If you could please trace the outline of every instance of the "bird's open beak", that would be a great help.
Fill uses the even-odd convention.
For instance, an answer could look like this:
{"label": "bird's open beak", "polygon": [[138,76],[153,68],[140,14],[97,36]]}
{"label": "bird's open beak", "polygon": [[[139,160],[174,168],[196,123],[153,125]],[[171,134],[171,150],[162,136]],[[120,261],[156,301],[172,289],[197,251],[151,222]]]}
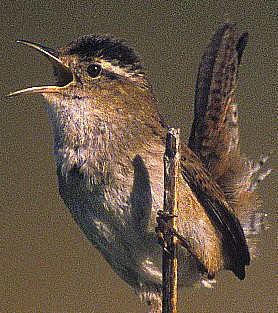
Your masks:
{"label": "bird's open beak", "polygon": [[45,56],[52,64],[54,69],[54,73],[57,79],[56,85],[50,86],[32,87],[16,91],[11,93],[6,96],[8,97],[15,96],[24,94],[41,93],[60,93],[62,90],[67,88],[74,80],[74,76],[69,67],[65,64],[57,57],[58,55],[56,51],[38,44],[23,40],[18,40],[17,42],[22,44],[33,48],[37,50]]}

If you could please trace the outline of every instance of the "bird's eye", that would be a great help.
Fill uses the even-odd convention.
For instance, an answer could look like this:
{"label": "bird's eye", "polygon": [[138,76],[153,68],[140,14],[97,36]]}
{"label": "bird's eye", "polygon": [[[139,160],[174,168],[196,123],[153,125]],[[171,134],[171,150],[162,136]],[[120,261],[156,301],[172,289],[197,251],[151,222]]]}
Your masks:
{"label": "bird's eye", "polygon": [[101,72],[102,69],[100,65],[98,64],[90,64],[87,68],[87,72],[90,77],[94,78],[98,76]]}

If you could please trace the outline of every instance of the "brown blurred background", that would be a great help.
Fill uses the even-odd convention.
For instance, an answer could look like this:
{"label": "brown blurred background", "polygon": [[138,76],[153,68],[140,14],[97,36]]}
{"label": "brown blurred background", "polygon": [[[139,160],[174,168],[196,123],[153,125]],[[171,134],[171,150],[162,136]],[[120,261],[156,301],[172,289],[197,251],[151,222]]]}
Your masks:
{"label": "brown blurred background", "polygon": [[[16,44],[15,39],[25,39],[45,44],[50,47],[58,47],[73,39],[88,33],[110,33],[126,39],[141,55],[149,72],[149,77],[161,104],[161,111],[172,126],[182,127],[187,137],[192,122],[194,89],[198,65],[204,49],[215,30],[225,21],[236,22],[242,31],[249,31],[250,39],[242,61],[237,99],[240,106],[240,117],[242,150],[255,158],[263,152],[277,149],[277,16],[278,6],[276,1],[203,1],[136,1],[13,1],[1,0],[0,15],[2,35],[1,46],[0,96],[24,87],[52,83],[51,68],[46,60],[33,51]],[[15,313],[70,313],[145,312],[146,308],[130,288],[116,276],[100,255],[85,238],[73,221],[58,194],[55,163],[52,153],[52,133],[40,96],[25,96],[7,100],[1,98],[1,132],[0,271],[0,312]],[[220,281],[213,290],[203,289],[189,289],[180,291],[180,312],[277,312],[277,226],[274,222],[277,204],[277,188],[278,176],[276,170],[259,189],[264,201],[263,211],[268,214],[269,227],[261,233],[261,240],[258,246],[261,256],[249,266],[246,279],[241,282],[230,273],[222,273],[216,278]],[[270,166],[277,169],[277,153],[272,156]]]}

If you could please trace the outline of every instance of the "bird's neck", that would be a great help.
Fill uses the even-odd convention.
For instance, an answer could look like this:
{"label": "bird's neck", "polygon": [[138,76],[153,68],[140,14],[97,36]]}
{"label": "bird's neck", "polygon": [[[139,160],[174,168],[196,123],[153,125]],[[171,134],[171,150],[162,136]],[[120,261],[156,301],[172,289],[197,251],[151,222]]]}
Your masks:
{"label": "bird's neck", "polygon": [[69,103],[68,99],[61,99],[60,103],[52,104],[48,105],[48,112],[53,125],[54,139],[54,150],[58,164],[62,169],[65,175],[75,167],[91,180],[108,180],[113,172],[117,171],[119,166],[134,159],[138,152],[143,149],[145,144],[154,145],[161,141],[160,135],[161,127],[159,117],[154,114],[148,119],[138,116],[142,113],[135,114],[133,119],[128,118],[126,114],[116,114],[110,110],[105,112],[101,110],[89,108],[86,104],[86,100],[79,99],[76,103]]}
{"label": "bird's neck", "polygon": [[83,107],[79,100],[78,106],[72,106],[70,111],[63,109],[60,111],[54,120],[52,120],[54,136],[54,151],[58,166],[62,167],[62,173],[66,176],[73,168],[77,168],[89,180],[103,180],[104,176],[107,176],[114,161],[114,155],[119,147],[113,135],[113,126],[107,118],[105,119],[96,112],[95,114],[86,111],[86,107]]}

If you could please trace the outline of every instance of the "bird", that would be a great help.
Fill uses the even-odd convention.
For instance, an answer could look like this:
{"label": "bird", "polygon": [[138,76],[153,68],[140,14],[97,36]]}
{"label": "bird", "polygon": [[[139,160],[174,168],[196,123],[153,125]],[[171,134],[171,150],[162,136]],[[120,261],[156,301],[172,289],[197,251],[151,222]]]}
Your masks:
{"label": "bird", "polygon": [[[39,94],[43,96],[45,106],[52,126],[60,196],[87,238],[99,251],[115,272],[147,303],[155,307],[160,307],[162,282],[161,265],[162,250],[155,231],[158,211],[163,207],[163,157],[165,150],[165,140],[169,127],[158,110],[158,104],[141,59],[135,51],[122,40],[109,35],[85,35],[61,48],[54,49],[25,40],[17,41],[38,51],[51,62],[56,81],[54,85],[27,88],[10,93],[8,97],[29,94]],[[248,37],[247,33],[240,34],[234,24],[226,23],[217,30],[206,49],[200,64],[196,86],[193,123],[188,144],[182,142],[178,192],[179,202],[177,214],[177,232],[182,239],[177,250],[179,267],[178,278],[180,287],[190,286],[201,283],[207,287],[220,270],[230,270],[241,280],[245,278],[245,267],[250,264],[250,254],[244,230],[240,222],[250,210],[257,208],[257,197],[254,191],[258,182],[268,175],[268,170],[254,179],[266,160],[255,163],[241,153],[239,148],[238,113],[234,95],[237,83],[238,69]]]}

